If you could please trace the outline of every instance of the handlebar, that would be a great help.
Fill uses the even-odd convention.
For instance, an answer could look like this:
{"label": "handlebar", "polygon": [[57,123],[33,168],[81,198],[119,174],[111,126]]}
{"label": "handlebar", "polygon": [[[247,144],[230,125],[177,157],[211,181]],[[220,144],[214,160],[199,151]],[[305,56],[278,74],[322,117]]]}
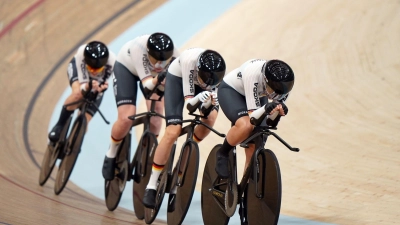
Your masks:
{"label": "handlebar", "polygon": [[[100,93],[96,92],[93,92],[91,91],[92,87],[92,80],[94,80],[90,78],[89,81],[89,90],[87,94],[82,96],[84,97],[83,98],[74,102],[70,103],[64,105],[64,107],[68,107],[69,106],[78,104],[85,103],[88,105],[93,105],[102,118],[103,120],[106,124],[110,124],[110,123],[105,117],[100,110],[96,104],[94,104],[98,94]],[[100,86],[106,82],[104,80],[103,82],[98,85]]]}
{"label": "handlebar", "polygon": [[295,152],[299,152],[300,150],[299,148],[293,147],[292,147],[277,134],[270,130],[274,130],[278,129],[276,127],[262,126],[257,126],[254,130],[254,134],[252,135],[240,144],[241,147],[246,148],[248,147],[248,143],[257,137],[262,135],[265,134],[268,136],[271,135],[275,137],[277,139],[291,151]]}

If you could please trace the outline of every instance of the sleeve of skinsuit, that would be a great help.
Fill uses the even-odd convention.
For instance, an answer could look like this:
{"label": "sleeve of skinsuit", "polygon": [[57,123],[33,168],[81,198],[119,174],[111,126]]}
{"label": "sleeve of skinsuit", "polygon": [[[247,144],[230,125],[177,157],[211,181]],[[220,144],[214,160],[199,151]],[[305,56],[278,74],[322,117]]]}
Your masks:
{"label": "sleeve of skinsuit", "polygon": [[199,48],[192,48],[183,52],[180,57],[180,63],[182,72],[182,76],[183,92],[185,99],[189,98],[194,97],[195,93],[195,84],[198,82],[194,80],[197,78],[197,73],[196,68],[197,60],[199,56],[205,49]]}
{"label": "sleeve of skinsuit", "polygon": [[107,63],[105,67],[106,67],[106,69],[103,79],[99,82],[104,82],[106,81],[112,76],[115,62],[116,61],[116,57],[114,53],[110,51],[109,53],[109,57]]}
{"label": "sleeve of skinsuit", "polygon": [[151,35],[144,35],[139,37],[134,41],[130,47],[130,54],[133,65],[136,70],[136,75],[142,80],[148,77],[152,77],[153,76],[151,71],[149,67],[149,63],[150,63],[148,58],[147,47],[146,48],[148,37]]}
{"label": "sleeve of skinsuit", "polygon": [[241,70],[246,101],[247,107],[249,111],[255,110],[261,107],[260,97],[260,93],[263,92],[262,75],[263,77],[261,70],[262,66],[265,62],[265,60],[254,59],[247,62],[240,67],[240,72]]}
{"label": "sleeve of skinsuit", "polygon": [[89,75],[87,71],[85,62],[84,61],[84,50],[86,45],[81,45],[78,49],[74,57],[75,57],[76,64],[78,77],[79,84],[86,83],[89,81]]}

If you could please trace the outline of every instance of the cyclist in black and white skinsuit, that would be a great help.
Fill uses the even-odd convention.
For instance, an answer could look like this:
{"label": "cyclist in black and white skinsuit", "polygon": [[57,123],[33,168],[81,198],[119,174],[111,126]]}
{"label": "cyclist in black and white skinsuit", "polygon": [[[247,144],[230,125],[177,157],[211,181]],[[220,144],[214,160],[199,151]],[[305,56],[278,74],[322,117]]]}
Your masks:
{"label": "cyclist in black and white skinsuit", "polygon": [[[284,103],[288,97],[294,83],[294,75],[292,69],[285,62],[278,60],[273,60],[251,59],[229,73],[225,76],[219,87],[218,92],[221,108],[233,125],[228,132],[223,144],[217,154],[217,160],[216,171],[220,177],[225,178],[229,177],[228,164],[228,159],[229,151],[248,137],[254,128],[253,124],[256,125],[266,122],[269,126],[277,126],[281,116],[286,116],[288,109]],[[255,144],[249,144],[249,148],[245,150],[246,157],[245,170],[249,163],[255,147]],[[262,121],[266,114],[266,121]]]}
{"label": "cyclist in black and white skinsuit", "polygon": [[[108,81],[107,81],[113,72],[114,63],[116,58],[114,53],[108,50],[107,46],[101,42],[93,41],[85,45],[81,45],[72,59],[69,63],[67,73],[72,92],[65,101],[64,105],[80,100],[88,92],[89,85],[88,83],[90,78],[92,81],[92,90],[100,93],[97,95],[96,104],[99,108],[103,97],[103,93],[108,87]],[[58,141],[60,133],[66,122],[75,109],[79,107],[79,104],[75,104],[67,107],[62,107],[59,119],[48,135],[50,141],[54,142]],[[96,108],[92,106],[87,109],[86,117],[88,122],[88,124],[96,112]]]}
{"label": "cyclist in black and white skinsuit", "polygon": [[[163,33],[154,33],[150,35],[142,35],[126,43],[121,49],[116,60],[113,79],[114,83],[114,91],[118,113],[118,117],[113,125],[111,133],[111,142],[104,161],[102,172],[104,179],[111,180],[114,178],[115,160],[119,145],[123,139],[128,133],[131,128],[133,121],[127,117],[136,114],[137,87],[138,83],[141,90],[144,95],[154,89],[158,81],[163,81],[166,70],[172,61],[179,56],[179,52],[175,49],[172,41],[170,37]],[[152,117],[150,123],[150,129],[157,137],[162,124],[162,118],[156,117]],[[163,115],[164,103],[164,99],[155,104],[155,111]],[[147,108],[150,109],[151,100],[146,100]],[[164,92],[164,82],[158,88]]]}
{"label": "cyclist in black and white skinsuit", "polygon": [[[191,48],[184,51],[170,66],[166,77],[165,98],[165,106],[166,128],[165,133],[156,149],[153,163],[151,176],[144,195],[143,204],[148,208],[154,208],[155,202],[156,187],[158,178],[165,165],[170,153],[172,145],[179,136],[182,127],[183,111],[184,106],[188,104],[188,107],[194,109],[198,108],[206,110],[201,112],[209,116],[202,121],[213,128],[218,112],[218,100],[216,94],[216,86],[221,82],[226,70],[225,61],[218,52],[201,48]],[[202,125],[195,128],[193,139],[198,143],[207,136],[210,131]],[[172,189],[170,194],[174,194]]]}

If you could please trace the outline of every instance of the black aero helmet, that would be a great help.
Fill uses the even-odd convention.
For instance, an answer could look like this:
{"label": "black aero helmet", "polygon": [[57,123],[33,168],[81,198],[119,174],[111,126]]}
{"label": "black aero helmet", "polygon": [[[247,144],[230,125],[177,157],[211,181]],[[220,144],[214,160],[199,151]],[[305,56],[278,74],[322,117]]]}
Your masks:
{"label": "black aero helmet", "polygon": [[172,57],[174,49],[174,47],[172,39],[167,35],[163,33],[153,33],[148,39],[147,44],[147,48],[148,54],[154,58],[159,61],[164,61]]}
{"label": "black aero helmet", "polygon": [[101,42],[95,41],[91,41],[93,42],[88,43],[85,48],[84,51],[84,60],[86,64],[92,68],[100,68],[107,64],[109,53],[107,46]]}
{"label": "black aero helmet", "polygon": [[200,54],[197,63],[198,75],[204,83],[208,84],[206,85],[214,86],[221,82],[225,74],[226,68],[225,62],[223,58],[218,52],[211,50],[207,50]]}
{"label": "black aero helmet", "polygon": [[262,72],[265,77],[268,86],[275,91],[276,94],[285,94],[291,91],[293,87],[294,83],[294,74],[292,70],[289,65],[284,62],[280,60],[270,60],[263,65]]}

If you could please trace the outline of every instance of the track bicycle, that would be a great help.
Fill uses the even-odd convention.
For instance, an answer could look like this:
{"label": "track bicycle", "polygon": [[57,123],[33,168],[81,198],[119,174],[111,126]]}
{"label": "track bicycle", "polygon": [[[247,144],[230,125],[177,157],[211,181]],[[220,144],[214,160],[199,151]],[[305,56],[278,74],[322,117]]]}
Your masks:
{"label": "track bicycle", "polygon": [[[57,159],[61,160],[55,181],[54,190],[55,194],[58,195],[62,192],[66,185],[79,155],[88,124],[87,122],[86,113],[89,106],[94,106],[97,111],[105,122],[107,125],[109,123],[99,109],[95,103],[98,93],[90,91],[80,100],[64,105],[66,107],[73,105],[80,104],[79,109],[79,113],[73,122],[73,126],[68,136],[68,134],[73,115],[71,115],[61,131],[59,140],[55,143],[50,141],[49,142],[42,161],[39,178],[39,183],[42,187],[50,176],[56,163]],[[89,91],[92,87],[92,79],[89,82]]]}
{"label": "track bicycle", "polygon": [[269,136],[273,136],[277,139],[290,150],[296,152],[301,151],[297,148],[293,148],[275,133],[270,130],[276,130],[276,127],[264,126],[256,126],[251,135],[239,145],[244,148],[247,148],[249,143],[255,143],[255,150],[251,160],[244,174],[240,183],[238,185],[237,171],[236,147],[230,152],[229,159],[229,166],[230,176],[226,179],[221,179],[215,171],[216,161],[217,159],[216,154],[222,145],[220,144],[215,146],[210,153],[205,164],[202,182],[201,199],[203,221],[205,225],[224,224],[228,224],[230,218],[234,215],[237,206],[239,203],[239,214],[242,225],[260,225],[277,224],[279,217],[281,204],[282,188],[280,168],[277,158],[272,150],[264,148]]}
{"label": "track bicycle", "polygon": [[165,193],[169,193],[167,216],[167,224],[171,225],[180,224],[182,223],[190,206],[196,183],[199,163],[199,146],[193,139],[194,130],[197,125],[203,125],[216,134],[221,137],[225,137],[225,134],[222,134],[200,120],[202,118],[207,119],[207,115],[203,115],[195,114],[196,108],[189,110],[189,115],[195,117],[192,119],[183,120],[181,124],[190,123],[183,127],[179,136],[187,135],[181,149],[180,155],[174,168],[173,165],[177,141],[175,141],[171,149],[171,153],[165,166],[159,177],[156,196],[155,208],[145,208],[145,222],[150,225],[155,219],[160,209]]}
{"label": "track bicycle", "polygon": [[[133,205],[135,214],[138,219],[144,219],[144,211],[143,198],[146,186],[150,178],[153,159],[155,150],[158,144],[157,138],[150,130],[150,121],[151,117],[157,116],[162,118],[166,118],[155,111],[155,105],[157,101],[161,101],[163,94],[157,87],[161,82],[160,80],[156,87],[144,97],[148,100],[151,100],[151,105],[149,111],[127,117],[134,121],[131,128],[143,124],[143,131],[140,139],[138,143],[136,151],[132,161],[130,161],[131,149],[131,142],[132,136],[131,129],[122,141],[119,147],[116,157],[116,161],[115,176],[113,180],[105,180],[105,200],[108,210],[112,211],[116,209],[119,203],[127,181],[133,180]],[[151,97],[154,93],[158,95],[157,99]]]}

